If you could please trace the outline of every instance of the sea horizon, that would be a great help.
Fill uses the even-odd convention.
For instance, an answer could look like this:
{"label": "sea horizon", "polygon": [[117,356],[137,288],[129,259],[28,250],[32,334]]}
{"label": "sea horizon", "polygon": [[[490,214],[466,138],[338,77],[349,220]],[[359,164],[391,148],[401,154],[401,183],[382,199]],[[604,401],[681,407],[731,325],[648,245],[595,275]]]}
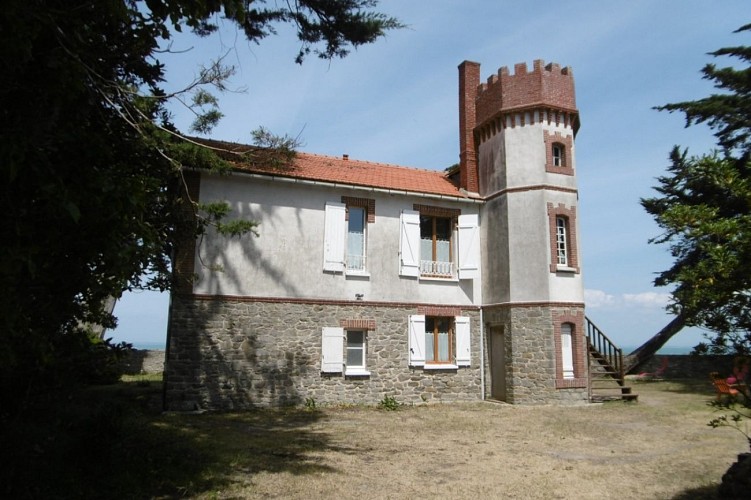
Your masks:
{"label": "sea horizon", "polygon": [[[666,346],[657,351],[656,355],[686,355],[690,354],[693,349],[693,346]],[[625,355],[629,354],[638,348],[640,346],[623,346],[622,350]]]}

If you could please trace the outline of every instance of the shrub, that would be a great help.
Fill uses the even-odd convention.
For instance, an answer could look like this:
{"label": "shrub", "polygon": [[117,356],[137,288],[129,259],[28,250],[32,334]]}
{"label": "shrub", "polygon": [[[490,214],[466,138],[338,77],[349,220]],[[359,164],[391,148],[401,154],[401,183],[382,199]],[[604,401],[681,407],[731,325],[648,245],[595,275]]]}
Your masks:
{"label": "shrub", "polygon": [[394,411],[398,409],[401,405],[395,398],[396,397],[386,395],[378,404],[378,408],[389,411]]}

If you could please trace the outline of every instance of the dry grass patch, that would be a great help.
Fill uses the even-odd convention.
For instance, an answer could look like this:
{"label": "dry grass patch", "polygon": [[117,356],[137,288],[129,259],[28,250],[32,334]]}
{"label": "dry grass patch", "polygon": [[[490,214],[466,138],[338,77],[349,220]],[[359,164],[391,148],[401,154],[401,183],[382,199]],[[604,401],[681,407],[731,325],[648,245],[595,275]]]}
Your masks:
{"label": "dry grass patch", "polygon": [[713,411],[705,404],[712,397],[704,383],[654,382],[637,386],[641,402],[634,404],[618,402],[577,407],[523,407],[489,403],[418,406],[391,412],[365,408],[326,408],[307,413],[310,420],[304,423],[305,411],[203,416],[196,423],[237,457],[235,470],[225,488],[197,494],[200,498],[412,498],[450,495],[454,498],[525,498],[598,499],[713,498],[721,477],[739,452],[744,451],[745,442],[729,429],[711,429],[707,425]]}
{"label": "dry grass patch", "polygon": [[714,499],[722,475],[746,445],[744,437],[730,429],[712,429],[706,424],[715,415],[707,403],[715,397],[709,382],[655,382],[638,384],[639,403],[612,403],[571,407],[544,406],[530,407],[490,403],[402,406],[394,412],[368,407],[301,408],[222,414],[162,414],[160,408],[161,382],[151,378],[133,378],[119,385],[88,390],[65,407],[4,429],[0,490],[7,498],[253,498],[358,499],[448,497],[454,498],[585,499]]}

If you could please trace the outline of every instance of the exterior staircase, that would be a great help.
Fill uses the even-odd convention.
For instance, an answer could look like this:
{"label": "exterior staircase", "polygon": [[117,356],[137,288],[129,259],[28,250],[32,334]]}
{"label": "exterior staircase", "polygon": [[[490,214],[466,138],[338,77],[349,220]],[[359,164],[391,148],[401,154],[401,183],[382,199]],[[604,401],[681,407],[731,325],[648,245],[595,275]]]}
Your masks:
{"label": "exterior staircase", "polygon": [[600,402],[614,400],[637,401],[639,395],[632,392],[632,387],[625,385],[625,368],[622,350],[615,345],[589,318],[585,318],[586,322],[590,371],[590,402]]}

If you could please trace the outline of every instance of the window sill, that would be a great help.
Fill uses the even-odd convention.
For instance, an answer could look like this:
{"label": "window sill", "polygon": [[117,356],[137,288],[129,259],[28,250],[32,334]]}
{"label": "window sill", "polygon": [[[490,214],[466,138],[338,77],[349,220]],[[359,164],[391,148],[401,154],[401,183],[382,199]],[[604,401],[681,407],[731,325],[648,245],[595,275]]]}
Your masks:
{"label": "window sill", "polygon": [[420,276],[417,278],[421,281],[425,281],[446,282],[454,282],[458,283],[459,279],[456,277],[449,277],[425,276]]}
{"label": "window sill", "polygon": [[372,374],[368,371],[364,369],[347,369],[344,374],[345,376],[360,377],[367,377],[371,375]]}
{"label": "window sill", "polygon": [[556,379],[555,384],[556,389],[582,389],[587,388],[588,384],[588,378],[570,378],[568,379]]}
{"label": "window sill", "polygon": [[370,273],[366,271],[358,271],[348,270],[344,273],[346,278],[363,279],[370,279]]}
{"label": "window sill", "polygon": [[431,363],[427,363],[422,367],[426,370],[456,370],[460,367],[455,364],[447,364]]}
{"label": "window sill", "polygon": [[570,267],[558,265],[556,268],[557,273],[558,272],[565,273],[576,273],[578,269]]}

